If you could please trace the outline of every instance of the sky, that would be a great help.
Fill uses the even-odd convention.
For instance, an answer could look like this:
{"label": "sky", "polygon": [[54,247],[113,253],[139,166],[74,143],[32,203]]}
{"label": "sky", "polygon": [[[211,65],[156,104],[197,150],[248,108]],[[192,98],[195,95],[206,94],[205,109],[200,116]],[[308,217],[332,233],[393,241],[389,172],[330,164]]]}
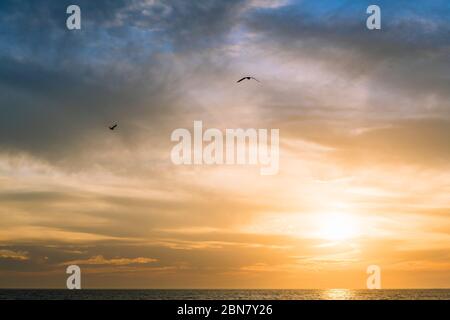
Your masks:
{"label": "sky", "polygon": [[[191,1],[173,0],[65,1],[4,0],[0,2],[0,288],[66,288],[66,267],[73,264],[81,266],[83,288],[365,288],[368,265],[380,266],[382,288],[450,288],[450,3],[446,0],[413,1],[219,0]],[[202,121],[205,128],[275,128],[280,130],[280,161],[277,175],[263,176],[256,167],[247,165],[174,165],[170,159],[172,131],[178,128],[192,129],[194,120]],[[66,8],[73,3],[81,6],[81,30],[66,29]],[[372,3],[381,7],[381,30],[366,29],[367,9]],[[235,82],[247,74],[261,81]],[[116,121],[119,127],[114,132],[107,128]]]}

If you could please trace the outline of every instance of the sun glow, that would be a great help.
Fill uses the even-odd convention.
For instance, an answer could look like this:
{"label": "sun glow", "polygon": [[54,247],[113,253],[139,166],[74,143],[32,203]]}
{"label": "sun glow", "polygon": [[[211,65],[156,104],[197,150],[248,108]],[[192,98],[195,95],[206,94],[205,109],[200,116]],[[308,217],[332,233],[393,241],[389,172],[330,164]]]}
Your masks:
{"label": "sun glow", "polygon": [[322,214],[318,219],[318,228],[317,237],[327,240],[336,241],[340,241],[349,239],[354,238],[359,235],[359,224],[356,217],[349,214],[340,213]]}

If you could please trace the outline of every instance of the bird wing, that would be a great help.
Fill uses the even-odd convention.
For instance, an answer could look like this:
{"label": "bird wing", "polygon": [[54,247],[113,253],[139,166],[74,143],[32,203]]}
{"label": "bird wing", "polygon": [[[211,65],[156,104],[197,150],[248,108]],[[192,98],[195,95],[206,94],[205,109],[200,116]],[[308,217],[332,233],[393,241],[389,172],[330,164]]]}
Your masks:
{"label": "bird wing", "polygon": [[243,77],[243,78],[237,81],[237,83],[238,83],[246,79],[246,77]]}
{"label": "bird wing", "polygon": [[261,82],[259,80],[253,77],[250,78],[256,81],[259,82]]}

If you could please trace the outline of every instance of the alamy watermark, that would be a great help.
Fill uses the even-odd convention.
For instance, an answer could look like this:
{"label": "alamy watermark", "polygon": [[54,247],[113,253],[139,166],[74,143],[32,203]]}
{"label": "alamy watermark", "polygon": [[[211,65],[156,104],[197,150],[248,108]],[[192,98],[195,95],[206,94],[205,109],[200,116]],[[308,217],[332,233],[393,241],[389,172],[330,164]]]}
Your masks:
{"label": "alamy watermark", "polygon": [[173,148],[171,152],[171,159],[174,164],[179,165],[211,165],[215,164],[220,165],[224,164],[229,165],[260,165],[260,175],[274,175],[278,173],[279,169],[279,129],[270,129],[270,144],[269,141],[269,129],[226,129],[224,133],[220,129],[212,128],[208,129],[203,132],[203,125],[202,121],[194,121],[193,134],[187,129],[179,128],[173,131],[171,135],[171,141],[178,142]]}
{"label": "alamy watermark", "polygon": [[79,266],[75,265],[71,265],[67,267],[66,272],[66,273],[71,275],[67,278],[66,285],[69,290],[77,289],[81,289],[81,270]]}
{"label": "alamy watermark", "polygon": [[381,28],[381,10],[379,6],[377,5],[371,5],[367,8],[366,13],[371,15],[366,19],[366,27],[370,30],[380,30]]}
{"label": "alamy watermark", "polygon": [[77,5],[71,5],[67,7],[66,12],[66,13],[71,15],[66,19],[66,26],[68,30],[80,30],[81,28],[81,10],[79,6]]}
{"label": "alamy watermark", "polygon": [[[72,4],[67,7],[66,12],[69,16],[66,21],[66,26],[68,30],[81,30],[81,9],[79,5]],[[371,5],[366,8],[366,13],[371,15],[366,19],[366,27],[370,30],[381,30],[381,8],[377,5]]]}

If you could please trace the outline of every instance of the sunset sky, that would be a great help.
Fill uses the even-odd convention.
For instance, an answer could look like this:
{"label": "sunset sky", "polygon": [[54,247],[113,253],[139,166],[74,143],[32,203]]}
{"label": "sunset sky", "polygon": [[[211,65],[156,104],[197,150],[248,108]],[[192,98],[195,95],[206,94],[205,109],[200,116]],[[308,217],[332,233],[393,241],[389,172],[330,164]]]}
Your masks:
{"label": "sunset sky", "polygon": [[[0,1],[0,287],[66,288],[66,266],[73,264],[81,266],[83,288],[365,288],[368,265],[380,265],[383,288],[450,288],[450,2],[446,0],[415,1],[273,0],[119,0],[37,0]],[[170,159],[172,131],[178,128],[192,129],[194,120],[202,121],[205,128],[275,128],[280,130],[280,161],[278,175],[260,176],[259,167],[247,165],[176,166]],[[82,30],[66,30],[66,7],[72,3],[81,6]],[[381,7],[382,30],[366,29],[367,7],[373,3]],[[244,75],[253,75],[260,81],[235,82]],[[107,128],[116,121],[119,125],[113,132]]]}

